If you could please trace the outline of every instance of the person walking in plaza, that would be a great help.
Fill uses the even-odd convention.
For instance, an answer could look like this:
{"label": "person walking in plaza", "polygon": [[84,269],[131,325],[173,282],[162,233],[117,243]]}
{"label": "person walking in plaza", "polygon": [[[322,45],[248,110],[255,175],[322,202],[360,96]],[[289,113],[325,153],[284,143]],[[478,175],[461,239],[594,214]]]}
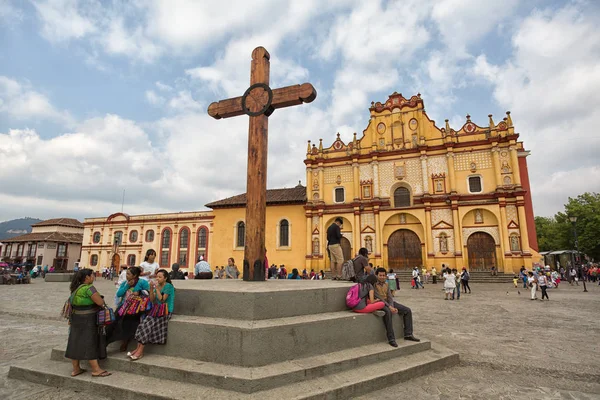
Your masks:
{"label": "person walking in plaza", "polygon": [[200,255],[198,258],[198,261],[196,265],[195,263],[194,271],[195,279],[212,279],[213,276],[211,268],[209,263],[205,260],[204,256]]}
{"label": "person walking in plaza", "polygon": [[137,347],[134,351],[127,354],[133,362],[143,357],[145,346],[149,344],[165,344],[167,339],[168,329],[168,323],[174,310],[175,290],[170,280],[168,272],[164,269],[160,269],[156,274],[156,282],[151,281],[149,294],[150,300],[153,304],[153,308],[136,329],[135,338],[138,343]]}
{"label": "person walking in plaza", "polygon": [[545,297],[549,302],[549,298],[547,293],[548,279],[546,275],[544,274],[539,274],[538,278],[537,279],[537,284],[538,284],[540,288],[542,293],[541,300],[543,301]]}
{"label": "person walking in plaza", "polygon": [[526,289],[528,286],[528,281],[527,272],[524,266],[522,266],[520,270],[520,276],[522,280],[523,284],[523,288]]}
{"label": "person walking in plaza", "polygon": [[80,361],[87,360],[92,370],[92,377],[105,377],[112,374],[99,367],[98,360],[106,358],[106,346],[104,334],[97,325],[97,312],[106,306],[104,300],[93,284],[96,276],[91,269],[81,269],[74,275],[70,285],[71,294],[69,300],[72,307],[70,318],[70,326],[67,346],[64,357],[71,359],[73,368],[71,376],[79,376],[87,371],[81,368]]}
{"label": "person walking in plaza", "polygon": [[343,225],[343,219],[338,216],[327,230],[327,248],[331,263],[331,274],[333,280],[339,280],[341,277],[341,268],[344,261],[344,258],[341,246],[341,240],[342,238],[341,229]]}
{"label": "person walking in plaza", "polygon": [[381,300],[385,303],[385,307],[382,309],[385,313],[383,320],[386,330],[387,338],[390,345],[394,347],[398,347],[395,338],[392,321],[392,315],[397,314],[402,315],[404,328],[404,340],[419,342],[420,340],[413,335],[413,328],[412,313],[411,309],[394,301],[394,300],[387,282],[387,274],[385,268],[377,268],[376,272],[377,280],[374,286],[375,292],[374,291],[375,297]]}
{"label": "person walking in plaza", "polygon": [[377,282],[377,278],[373,275],[368,275],[359,285],[359,295],[360,301],[353,309],[354,312],[359,313],[373,313],[378,316],[385,317],[385,312],[381,310],[387,305],[383,301],[375,297],[374,292],[374,286]]}
{"label": "person walking in plaza", "polygon": [[437,283],[437,271],[434,265],[431,270],[432,283],[435,284]]}
{"label": "person walking in plaza", "polygon": [[237,266],[236,267],[234,258],[229,258],[227,267],[225,269],[225,278],[228,279],[236,279],[236,281],[239,277],[239,270]]}
{"label": "person walking in plaza", "polygon": [[455,288],[452,295],[452,299],[460,300],[460,296],[461,292],[460,293],[461,285],[461,280],[460,276],[457,271],[457,269],[453,268],[452,273],[455,277]]}
{"label": "person walking in plaza", "polygon": [[154,278],[157,270],[160,268],[159,264],[155,262],[156,254],[155,250],[151,249],[147,249],[144,260],[140,265],[141,270],[142,268],[141,278],[147,280],[147,281]]}
{"label": "person walking in plaza", "polygon": [[420,287],[424,289],[423,283],[422,283],[420,278],[419,273],[418,267],[414,267],[412,273],[412,278],[414,279],[415,283],[415,288],[418,289]]}
{"label": "person walking in plaza", "polygon": [[[106,327],[106,333],[107,343],[122,341],[120,351],[126,351],[129,341],[133,339],[140,322],[141,316],[145,309],[138,312],[126,311],[128,307],[134,302],[140,300],[140,296],[143,291],[149,292],[150,288],[148,281],[140,278],[141,268],[137,267],[131,267],[126,270],[126,279],[119,287],[116,294],[118,301],[115,316],[115,321]],[[122,306],[124,308],[122,313],[119,311]]]}
{"label": "person walking in plaza", "polygon": [[452,299],[453,301],[452,295],[454,292],[455,287],[456,289],[456,278],[454,274],[450,268],[447,268],[445,271],[444,278],[444,282],[445,300]]}
{"label": "person walking in plaza", "polygon": [[536,296],[537,286],[537,281],[532,271],[528,271],[528,285],[531,291],[531,300],[537,300],[537,294]]}
{"label": "person walking in plaza", "polygon": [[468,271],[467,271],[465,267],[463,267],[460,276],[460,281],[462,285],[463,289],[463,293],[467,294],[467,288],[470,295],[471,291],[469,284],[470,275]]}
{"label": "person walking in plaza", "polygon": [[428,281],[428,276],[429,278],[428,272],[425,266],[422,266],[421,273],[422,278],[424,283],[426,284],[430,283]]}

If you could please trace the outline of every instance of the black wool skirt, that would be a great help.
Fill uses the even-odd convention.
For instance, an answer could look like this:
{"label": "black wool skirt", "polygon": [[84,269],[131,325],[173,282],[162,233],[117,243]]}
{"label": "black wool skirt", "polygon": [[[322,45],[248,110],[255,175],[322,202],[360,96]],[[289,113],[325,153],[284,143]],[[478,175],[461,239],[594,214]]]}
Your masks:
{"label": "black wool skirt", "polygon": [[83,307],[77,306],[73,306],[67,348],[64,357],[75,360],[97,360],[106,358],[106,340],[103,328],[97,326],[97,312],[100,309],[96,305]]}
{"label": "black wool skirt", "polygon": [[141,314],[119,316],[116,312],[116,320],[110,325],[106,327],[106,343],[110,343],[118,341],[128,341],[134,338],[135,334],[140,323]]}

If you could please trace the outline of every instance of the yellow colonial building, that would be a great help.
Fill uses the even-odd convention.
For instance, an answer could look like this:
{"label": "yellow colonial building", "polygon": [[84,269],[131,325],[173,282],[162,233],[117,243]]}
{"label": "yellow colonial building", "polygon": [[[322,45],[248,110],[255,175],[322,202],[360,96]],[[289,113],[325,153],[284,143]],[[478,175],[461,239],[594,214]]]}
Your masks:
{"label": "yellow colonial building", "polygon": [[[330,270],[326,253],[326,230],[338,216],[344,219],[342,247],[346,258],[352,257],[360,247],[367,247],[373,264],[396,269],[405,269],[423,265],[429,267],[446,265],[474,270],[488,270],[493,266],[510,273],[539,260],[526,159],[528,154],[514,129],[510,113],[496,124],[490,114],[487,125],[477,125],[468,116],[460,129],[451,129],[447,119],[444,127],[439,127],[427,115],[420,95],[406,98],[395,92],[383,103],[371,103],[369,122],[361,137],[345,143],[337,136],[329,147],[309,143],[305,160],[307,185],[267,191],[266,247],[269,263],[317,270]],[[228,257],[234,257],[238,265],[242,265],[245,229],[245,193],[207,204],[214,211],[170,214],[131,216],[119,213],[106,218],[86,219],[82,260],[93,267],[123,264],[138,265],[147,248],[156,248],[161,266],[168,267],[175,261],[189,268],[200,253],[207,256],[211,265],[225,265]]]}

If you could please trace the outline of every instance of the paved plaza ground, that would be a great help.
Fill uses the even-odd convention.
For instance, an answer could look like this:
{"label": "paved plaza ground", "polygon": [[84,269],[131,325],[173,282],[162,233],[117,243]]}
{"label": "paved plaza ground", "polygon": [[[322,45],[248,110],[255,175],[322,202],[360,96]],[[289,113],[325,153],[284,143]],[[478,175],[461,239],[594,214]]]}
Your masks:
{"label": "paved plaza ground", "polygon": [[[460,301],[443,301],[442,285],[426,285],[426,290],[410,290],[406,282],[396,296],[398,301],[412,308],[416,335],[460,352],[460,366],[383,389],[375,394],[378,399],[557,399],[600,399],[600,286],[590,284],[586,294],[581,286],[562,284],[560,288],[549,291],[550,301],[531,301],[527,290],[520,289],[521,295],[510,284],[472,284],[473,294],[462,295]],[[46,283],[37,278],[31,285],[0,286],[0,399],[81,400],[81,394],[71,390],[65,390],[8,379],[7,372],[11,364],[53,347],[66,344],[68,327],[58,316],[68,293],[68,283]],[[112,299],[115,292],[114,284],[98,278],[96,286],[107,299]],[[360,397],[370,400],[374,395]],[[85,398],[104,399],[85,395]]]}

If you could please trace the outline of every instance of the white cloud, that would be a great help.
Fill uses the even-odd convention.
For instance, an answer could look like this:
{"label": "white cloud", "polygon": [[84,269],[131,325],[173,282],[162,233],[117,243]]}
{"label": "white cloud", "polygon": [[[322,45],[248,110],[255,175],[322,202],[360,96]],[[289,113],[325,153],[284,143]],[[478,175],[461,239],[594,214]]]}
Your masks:
{"label": "white cloud", "polygon": [[593,12],[585,13],[573,5],[568,5],[558,10],[537,10],[524,20],[513,37],[514,56],[504,64],[492,64],[483,54],[477,58],[473,72],[486,80],[492,85],[494,98],[502,106],[513,111],[512,118],[526,147],[534,150],[528,160],[536,214],[548,215],[562,208],[568,197],[587,191],[600,191],[600,177],[596,153],[600,145],[600,138],[595,132],[595,126],[600,118],[600,35],[596,28],[598,15]]}
{"label": "white cloud", "polygon": [[42,34],[48,41],[55,42],[67,41],[73,39],[80,39],[97,31],[93,16],[91,15],[98,5],[96,2],[88,3],[88,7],[81,7],[78,0],[41,0],[33,2],[42,22]]}
{"label": "white cloud", "polygon": [[11,0],[0,0],[0,21],[2,21],[4,25],[9,26],[17,24],[23,20],[24,14],[22,10],[18,8],[11,4]]}
{"label": "white cloud", "polygon": [[0,113],[4,113],[16,119],[25,120],[32,118],[42,118],[55,121],[63,124],[68,125],[73,123],[73,119],[67,111],[59,111],[51,104],[49,99],[43,94],[32,89],[30,84],[26,82],[21,83],[5,76],[0,76]]}
{"label": "white cloud", "polygon": [[169,85],[163,83],[159,81],[158,81],[154,83],[158,89],[164,92],[169,92],[173,90],[173,87]]}
{"label": "white cloud", "polygon": [[146,101],[150,104],[154,106],[158,106],[163,105],[165,101],[164,97],[161,96],[152,90],[146,90],[145,95]]}

